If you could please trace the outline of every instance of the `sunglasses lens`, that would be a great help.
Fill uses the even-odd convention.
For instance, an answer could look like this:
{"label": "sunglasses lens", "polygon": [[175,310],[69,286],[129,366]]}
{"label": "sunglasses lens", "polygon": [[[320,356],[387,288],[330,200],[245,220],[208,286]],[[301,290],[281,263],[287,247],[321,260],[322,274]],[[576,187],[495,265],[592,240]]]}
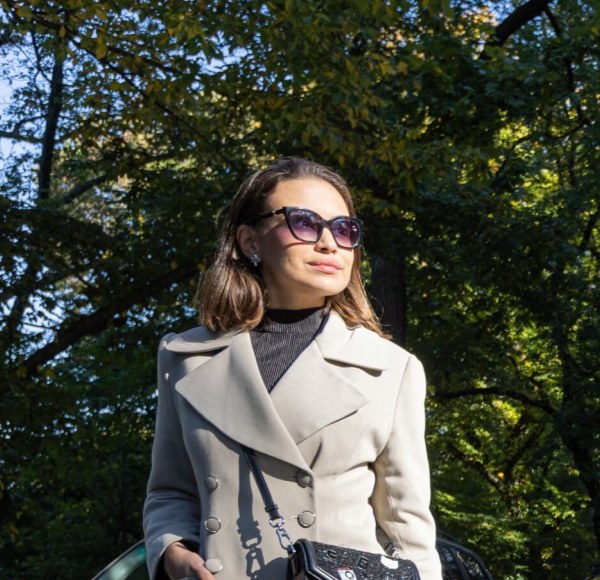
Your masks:
{"label": "sunglasses lens", "polygon": [[299,240],[309,242],[316,242],[320,236],[322,225],[322,221],[318,215],[308,210],[294,210],[289,213],[288,218],[289,225],[292,232]]}
{"label": "sunglasses lens", "polygon": [[354,248],[360,243],[361,233],[361,226],[359,221],[355,219],[342,217],[334,220],[331,224],[331,230],[334,237],[339,246],[347,248]]}
{"label": "sunglasses lens", "polygon": [[359,219],[348,217],[341,217],[333,219],[331,222],[324,222],[322,218],[317,214],[309,210],[301,209],[291,209],[286,214],[287,220],[291,231],[296,238],[302,241],[309,242],[315,242],[319,240],[323,231],[323,227],[328,223],[333,236],[339,246],[346,248],[353,248],[359,245],[362,233],[362,227]]}

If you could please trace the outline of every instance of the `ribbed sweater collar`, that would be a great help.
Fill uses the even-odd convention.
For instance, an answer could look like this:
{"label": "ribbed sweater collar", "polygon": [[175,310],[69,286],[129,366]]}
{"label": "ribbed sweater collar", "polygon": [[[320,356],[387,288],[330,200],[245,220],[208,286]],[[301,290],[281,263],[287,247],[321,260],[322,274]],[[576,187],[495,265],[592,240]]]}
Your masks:
{"label": "ribbed sweater collar", "polygon": [[315,333],[319,328],[323,320],[325,309],[320,307],[298,310],[270,309],[266,311],[264,319],[254,331],[272,333]]}

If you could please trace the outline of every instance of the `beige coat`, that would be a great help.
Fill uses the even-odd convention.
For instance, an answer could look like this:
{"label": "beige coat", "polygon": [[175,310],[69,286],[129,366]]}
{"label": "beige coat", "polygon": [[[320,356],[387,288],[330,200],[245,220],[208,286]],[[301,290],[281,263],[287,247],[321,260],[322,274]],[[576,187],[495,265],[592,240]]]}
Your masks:
{"label": "beige coat", "polygon": [[375,530],[379,527],[397,548],[397,555],[416,561],[423,580],[441,580],[440,562],[435,547],[435,527],[429,508],[430,493],[429,472],[424,439],[425,378],[420,362],[409,353],[364,328],[350,330],[336,313],[331,314],[317,337],[287,371],[269,395],[263,383],[247,332],[214,334],[202,327],[164,338],[159,349],[159,394],[156,430],[144,517],[149,569],[154,579],[161,555],[170,543],[181,538],[198,543],[207,567],[217,573],[218,580],[284,580],[287,556],[278,542],[240,448],[240,443],[255,449],[268,484],[293,540],[302,537],[383,554],[386,538]]}

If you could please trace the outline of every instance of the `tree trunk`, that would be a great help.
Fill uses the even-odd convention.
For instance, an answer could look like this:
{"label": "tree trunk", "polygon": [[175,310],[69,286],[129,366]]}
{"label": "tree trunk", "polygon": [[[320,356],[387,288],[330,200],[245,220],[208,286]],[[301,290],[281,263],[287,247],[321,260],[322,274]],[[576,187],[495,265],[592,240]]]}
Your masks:
{"label": "tree trunk", "polygon": [[403,254],[392,258],[384,258],[376,256],[371,259],[372,269],[372,284],[370,289],[373,297],[375,310],[384,324],[385,330],[391,333],[395,343],[401,346],[405,346],[407,337],[407,290],[405,276],[405,260]]}
{"label": "tree trunk", "polygon": [[598,453],[597,440],[593,435],[598,430],[598,413],[592,407],[592,403],[586,404],[586,401],[592,401],[600,386],[597,381],[590,383],[586,370],[581,368],[564,346],[559,350],[563,368],[563,401],[557,417],[558,430],[563,443],[572,455],[573,461],[579,473],[579,478],[587,491],[592,511],[592,517],[593,527],[599,554],[600,554],[600,470],[596,459]]}
{"label": "tree trunk", "polygon": [[[42,149],[39,161],[38,184],[38,201],[48,199],[49,195],[52,175],[52,166],[55,153],[58,124],[63,102],[65,48],[60,44],[56,47],[46,114],[44,132],[42,140]],[[11,345],[14,340],[22,321],[23,315],[29,303],[29,298],[34,290],[37,273],[34,266],[28,264],[26,269],[15,286],[21,288],[19,294],[15,296],[8,319],[8,340]]]}
{"label": "tree trunk", "polygon": [[58,45],[55,52],[55,57],[50,85],[50,89],[46,117],[46,123],[42,143],[42,149],[39,166],[39,186],[38,190],[40,199],[47,199],[49,195],[51,182],[52,168],[56,145],[56,138],[58,127],[58,123],[63,103],[63,94],[64,86],[63,82],[64,70],[64,46]]}

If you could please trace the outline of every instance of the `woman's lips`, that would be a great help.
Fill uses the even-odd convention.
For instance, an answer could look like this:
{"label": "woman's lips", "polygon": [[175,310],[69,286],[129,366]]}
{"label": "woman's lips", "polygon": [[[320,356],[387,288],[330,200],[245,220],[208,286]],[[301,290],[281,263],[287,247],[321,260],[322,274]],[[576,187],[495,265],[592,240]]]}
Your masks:
{"label": "woman's lips", "polygon": [[334,274],[341,270],[341,266],[334,262],[328,261],[314,261],[309,263],[311,267],[321,272],[329,274]]}

